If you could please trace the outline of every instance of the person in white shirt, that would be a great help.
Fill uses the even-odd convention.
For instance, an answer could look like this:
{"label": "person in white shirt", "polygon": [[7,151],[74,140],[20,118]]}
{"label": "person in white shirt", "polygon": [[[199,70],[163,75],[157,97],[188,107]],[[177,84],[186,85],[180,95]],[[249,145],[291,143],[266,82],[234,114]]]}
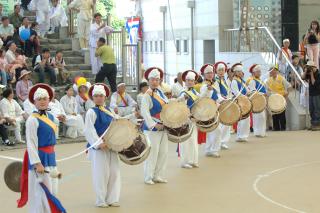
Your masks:
{"label": "person in white shirt", "polygon": [[143,130],[148,142],[151,146],[151,150],[149,156],[145,162],[144,167],[144,178],[145,184],[152,185],[156,183],[167,183],[167,180],[165,179],[165,175],[168,153],[168,137],[163,125],[160,120],[160,113],[164,104],[168,103],[168,99],[160,88],[160,82],[163,77],[164,72],[159,68],[153,67],[146,70],[144,74],[149,83],[149,87],[150,87],[143,97],[141,107],[141,114],[144,120]]}
{"label": "person in white shirt", "polygon": [[115,113],[122,117],[128,116],[128,115],[133,113],[137,104],[133,99],[126,91],[126,87],[125,83],[122,82],[117,85],[117,91],[112,94],[110,102],[110,108],[113,109]]}
{"label": "person in white shirt", "polygon": [[97,43],[100,37],[105,38],[107,34],[110,34],[113,30],[112,28],[103,23],[101,17],[103,16],[99,13],[95,13],[97,14],[94,14],[94,22],[91,24],[90,29],[89,45],[90,51],[90,57],[92,68],[92,72],[93,74],[97,74],[100,70],[103,65],[99,57],[96,57],[95,54],[97,46]]}
{"label": "person in white shirt", "polygon": [[[243,66],[241,63],[236,63],[230,68],[232,69],[234,73],[234,77],[232,81],[230,86],[233,96],[238,97],[241,95],[247,96],[246,95],[250,93],[249,92],[249,88],[246,86],[245,82],[242,78]],[[248,118],[240,120],[238,123],[237,128],[237,137],[236,141],[239,142],[247,142],[248,140],[249,135],[250,131],[250,117],[248,117]]]}
{"label": "person in white shirt", "polygon": [[48,31],[50,27],[50,19],[49,15],[50,9],[50,4],[49,0],[32,0],[29,5],[28,8],[33,11],[36,11],[36,21],[39,25],[39,35],[40,37],[44,37]]}
{"label": "person in white shirt", "polygon": [[94,107],[94,103],[93,102],[88,96],[88,90],[91,85],[89,82],[88,83],[81,85],[75,87],[77,92],[76,98],[77,108],[77,113],[79,113],[85,120],[86,113],[90,108]]}
{"label": "person in white shirt", "polygon": [[2,115],[8,122],[10,124],[9,129],[13,129],[15,134],[16,142],[21,143],[26,143],[22,140],[21,133],[21,125],[24,121],[24,118],[25,114],[18,103],[13,99],[14,97],[13,89],[9,88],[4,91],[3,92],[3,98],[0,102],[0,111]]}
{"label": "person in white shirt", "polygon": [[180,71],[177,75],[177,79],[176,77],[175,82],[172,86],[172,94],[173,98],[175,98],[179,97],[179,96],[184,89],[184,85],[182,79],[182,74]]}
{"label": "person in white shirt", "polygon": [[60,100],[60,102],[66,114],[66,123],[67,127],[66,136],[70,138],[76,138],[80,136],[83,136],[84,125],[84,121],[81,115],[77,113],[77,105],[75,97],[72,95],[74,94],[73,89],[71,85],[70,85],[65,88],[66,94]]}
{"label": "person in white shirt", "polygon": [[140,82],[139,89],[140,93],[137,95],[137,100],[138,108],[141,109],[141,105],[144,94],[145,94],[149,87],[148,88],[148,83],[146,82],[142,82],[141,84]]}
{"label": "person in white shirt", "polygon": [[27,98],[23,103],[23,108],[26,115],[28,118],[36,109],[35,105],[30,102],[29,98]]}
{"label": "person in white shirt", "polygon": [[69,26],[68,25],[68,19],[64,9],[60,3],[59,4],[59,0],[52,0],[52,6],[49,13],[50,23],[50,29],[48,33],[48,34],[52,34],[54,33],[56,28],[60,26],[63,27]]}

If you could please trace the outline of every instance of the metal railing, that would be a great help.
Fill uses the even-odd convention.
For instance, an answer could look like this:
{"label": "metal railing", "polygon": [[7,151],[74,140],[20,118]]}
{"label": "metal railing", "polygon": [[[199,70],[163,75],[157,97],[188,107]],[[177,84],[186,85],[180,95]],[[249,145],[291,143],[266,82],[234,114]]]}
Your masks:
{"label": "metal railing", "polygon": [[[309,118],[308,120],[309,112],[309,88],[308,84],[303,81],[300,74],[293,65],[287,55],[282,49],[270,31],[267,27],[253,27],[249,28],[245,28],[229,29],[224,30],[225,34],[223,39],[224,43],[224,47],[223,52],[252,52],[263,53],[263,56],[267,63],[271,65],[279,64],[279,55],[281,54],[286,64],[290,68],[293,73],[293,83],[295,86],[299,85],[305,89],[306,93],[306,105],[305,109],[307,117],[306,118],[307,126],[309,126]],[[299,95],[299,91],[295,90],[295,96]]]}

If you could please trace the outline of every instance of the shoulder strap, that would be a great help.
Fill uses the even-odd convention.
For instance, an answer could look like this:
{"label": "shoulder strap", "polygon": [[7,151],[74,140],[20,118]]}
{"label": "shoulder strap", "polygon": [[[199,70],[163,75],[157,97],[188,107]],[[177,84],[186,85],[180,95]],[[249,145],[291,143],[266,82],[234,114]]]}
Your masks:
{"label": "shoulder strap", "polygon": [[32,116],[42,121],[52,128],[53,129],[56,134],[58,130],[58,129],[57,125],[50,119],[46,116],[41,116],[37,113],[33,113]]}

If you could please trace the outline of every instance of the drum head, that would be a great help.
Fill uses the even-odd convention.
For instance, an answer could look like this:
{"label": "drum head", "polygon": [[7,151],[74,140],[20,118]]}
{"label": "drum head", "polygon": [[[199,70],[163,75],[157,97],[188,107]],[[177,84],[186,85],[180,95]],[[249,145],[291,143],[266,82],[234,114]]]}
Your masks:
{"label": "drum head", "polygon": [[132,122],[126,119],[117,119],[119,120],[114,120],[110,125],[109,129],[105,135],[103,137],[106,142],[108,147],[112,150],[116,152],[119,152],[131,146],[136,138],[138,137],[138,129],[137,129],[135,124]]}
{"label": "drum head", "polygon": [[270,111],[274,114],[278,114],[284,111],[286,107],[286,100],[282,95],[278,94],[273,94],[269,96],[268,101],[268,107]]}
{"label": "drum head", "polygon": [[6,168],[4,172],[4,180],[9,189],[15,192],[20,192],[20,181],[22,169],[22,162],[11,162]]}
{"label": "drum head", "polygon": [[151,147],[147,142],[145,135],[142,133],[140,133],[138,137],[135,140],[133,144],[133,145],[119,153],[120,160],[126,164],[131,165],[137,165],[141,163],[145,160],[146,160],[150,153]]}
{"label": "drum head", "polygon": [[267,102],[265,96],[263,94],[255,92],[251,96],[250,94],[250,98],[252,105],[252,112],[255,113],[259,113],[264,111],[267,105]]}
{"label": "drum head", "polygon": [[211,123],[207,125],[205,124],[202,123],[204,122],[197,122],[196,125],[199,131],[200,130],[202,132],[211,132],[216,129],[219,125],[219,116],[218,116],[214,118]]}
{"label": "drum head", "polygon": [[189,121],[190,113],[190,111],[187,105],[183,102],[179,102],[175,100],[174,101],[170,101],[168,104],[164,105],[160,114],[160,118],[164,125],[165,126],[171,128],[176,128],[180,127],[185,124]]}
{"label": "drum head", "polygon": [[236,103],[231,101],[232,100],[227,100],[223,102],[222,102],[218,109],[219,111],[219,119],[222,124],[229,126],[233,125],[235,123],[240,120],[241,116],[241,112],[240,108]]}
{"label": "drum head", "polygon": [[191,113],[194,118],[199,121],[207,121],[215,117],[217,112],[217,105],[215,101],[210,98],[204,97],[206,98],[201,98],[197,100],[191,109]]}
{"label": "drum head", "polygon": [[241,115],[244,116],[251,112],[252,108],[252,105],[248,97],[243,95],[240,95],[237,99],[237,103],[239,106],[241,111]]}
{"label": "drum head", "polygon": [[190,123],[187,124],[182,126],[183,127],[173,129],[167,128],[166,127],[168,138],[169,141],[175,143],[182,143],[186,141],[191,137],[193,129],[193,125]]}

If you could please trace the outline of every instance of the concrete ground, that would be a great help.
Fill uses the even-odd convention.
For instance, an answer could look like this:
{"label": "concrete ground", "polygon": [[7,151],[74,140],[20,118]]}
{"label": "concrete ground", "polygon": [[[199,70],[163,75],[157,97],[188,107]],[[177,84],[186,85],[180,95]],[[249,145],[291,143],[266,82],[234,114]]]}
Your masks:
{"label": "concrete ground", "polygon": [[[143,183],[143,165],[135,166],[121,165],[122,181],[121,208],[98,209],[94,207],[94,195],[91,181],[90,164],[84,155],[59,164],[59,170],[65,175],[60,184],[59,198],[70,213],[100,212],[121,213],[139,213],[143,212],[162,213],[180,212],[189,213],[198,212],[255,213],[320,212],[320,205],[319,201],[320,193],[320,132],[300,131],[297,132],[269,132],[268,137],[262,139],[251,137],[249,143],[239,143],[231,142],[229,150],[221,152],[222,156],[220,159],[210,158],[203,156],[203,147],[201,147],[200,168],[189,170],[179,168],[179,162],[175,151],[176,145],[171,142],[169,147],[168,174],[169,184],[159,184],[152,186],[148,186]],[[0,212],[27,212],[27,208],[19,209],[15,207],[18,194],[11,191],[6,187],[2,178],[0,182]],[[57,146],[56,150],[58,159],[80,151],[84,148],[85,143],[78,144],[66,144]],[[23,149],[0,151],[0,155],[14,156],[22,158]],[[0,159],[0,172],[2,177],[6,165],[11,161]]]}

